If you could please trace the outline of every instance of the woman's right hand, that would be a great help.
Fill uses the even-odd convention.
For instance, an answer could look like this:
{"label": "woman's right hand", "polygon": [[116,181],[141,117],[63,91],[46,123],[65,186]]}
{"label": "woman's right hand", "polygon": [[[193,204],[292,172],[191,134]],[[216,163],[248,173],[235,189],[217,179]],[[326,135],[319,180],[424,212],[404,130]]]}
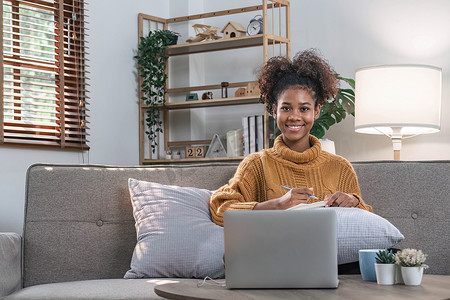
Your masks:
{"label": "woman's right hand", "polygon": [[301,203],[308,203],[309,197],[313,195],[313,188],[293,188],[281,197],[256,204],[253,209],[256,210],[282,209],[287,209]]}

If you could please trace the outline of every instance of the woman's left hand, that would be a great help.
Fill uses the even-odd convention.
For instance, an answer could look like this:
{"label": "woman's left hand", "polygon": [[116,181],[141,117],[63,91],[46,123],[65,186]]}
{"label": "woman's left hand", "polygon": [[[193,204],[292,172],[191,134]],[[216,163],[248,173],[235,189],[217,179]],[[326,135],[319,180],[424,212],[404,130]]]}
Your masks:
{"label": "woman's left hand", "polygon": [[359,201],[355,196],[338,191],[334,193],[335,194],[325,196],[324,201],[328,202],[327,203],[326,206],[341,207],[354,207],[358,205]]}

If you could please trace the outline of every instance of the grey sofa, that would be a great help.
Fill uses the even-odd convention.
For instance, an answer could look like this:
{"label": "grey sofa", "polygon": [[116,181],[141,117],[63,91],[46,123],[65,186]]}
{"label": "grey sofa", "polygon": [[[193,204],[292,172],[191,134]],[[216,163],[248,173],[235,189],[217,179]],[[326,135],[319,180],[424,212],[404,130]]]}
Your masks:
{"label": "grey sofa", "polygon": [[[0,298],[5,295],[7,299],[160,299],[153,291],[153,287],[167,279],[122,279],[129,266],[136,240],[136,235],[127,181],[131,177],[142,180],[174,185],[198,187],[213,190],[226,183],[234,175],[237,163],[209,163],[211,164],[141,167],[127,167],[84,165],[59,165],[37,164],[30,167],[27,174],[25,220],[23,236],[5,233],[0,235]],[[404,162],[381,161],[353,163],[358,176],[364,200],[373,206],[375,212],[392,222],[405,235],[405,239],[398,248],[412,247],[421,249],[428,254],[429,273],[450,275],[450,239],[448,233],[450,229],[450,161]]]}

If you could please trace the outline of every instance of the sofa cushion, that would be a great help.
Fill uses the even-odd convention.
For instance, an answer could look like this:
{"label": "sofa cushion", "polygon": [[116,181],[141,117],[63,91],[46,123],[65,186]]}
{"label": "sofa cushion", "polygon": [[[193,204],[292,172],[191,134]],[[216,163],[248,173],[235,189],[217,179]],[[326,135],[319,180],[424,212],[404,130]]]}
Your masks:
{"label": "sofa cushion", "polygon": [[0,271],[1,269],[0,278],[0,297],[10,294],[16,290],[20,289],[21,285],[21,236],[16,233],[0,233]]}
{"label": "sofa cushion", "polygon": [[129,179],[129,187],[134,217],[136,222],[137,242],[131,261],[131,269],[125,273],[125,278],[168,277],[203,278],[207,276],[214,278],[224,277],[223,257],[224,247],[223,229],[212,222],[209,210],[209,198],[212,192],[208,190],[189,187],[170,186],[152,182],[140,181],[133,179]]}
{"label": "sofa cushion", "polygon": [[81,300],[128,299],[144,300],[165,299],[155,294],[154,289],[155,285],[184,281],[188,279],[170,279],[166,278],[158,279],[138,279],[134,280],[122,279],[110,279],[94,280],[76,281],[37,285],[25,288],[5,298],[4,300],[39,300],[43,299],[50,300]]}
{"label": "sofa cushion", "polygon": [[357,208],[349,208],[331,207],[327,209],[334,209],[337,215],[338,253],[338,260],[339,264],[343,264],[358,261],[358,253],[360,249],[383,249],[390,248],[402,241],[404,237],[396,227],[387,220],[373,213]]}

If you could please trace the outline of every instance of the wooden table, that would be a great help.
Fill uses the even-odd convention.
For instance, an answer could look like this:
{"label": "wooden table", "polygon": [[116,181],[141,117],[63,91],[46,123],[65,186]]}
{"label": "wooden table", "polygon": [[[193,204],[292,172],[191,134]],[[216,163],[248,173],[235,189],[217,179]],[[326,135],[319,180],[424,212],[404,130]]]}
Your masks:
{"label": "wooden table", "polygon": [[450,276],[438,275],[424,275],[421,286],[389,285],[379,285],[375,282],[371,282],[363,281],[360,275],[339,275],[340,284],[337,289],[249,289],[229,290],[222,286],[212,285],[212,281],[208,281],[209,284],[198,287],[196,286],[202,280],[191,280],[161,285],[154,288],[156,294],[162,297],[179,300],[184,299],[194,300],[217,299],[230,299],[234,300],[255,299],[354,299],[364,299],[362,300],[377,299],[387,300],[392,299],[424,299],[428,300],[437,299],[450,299]]}

